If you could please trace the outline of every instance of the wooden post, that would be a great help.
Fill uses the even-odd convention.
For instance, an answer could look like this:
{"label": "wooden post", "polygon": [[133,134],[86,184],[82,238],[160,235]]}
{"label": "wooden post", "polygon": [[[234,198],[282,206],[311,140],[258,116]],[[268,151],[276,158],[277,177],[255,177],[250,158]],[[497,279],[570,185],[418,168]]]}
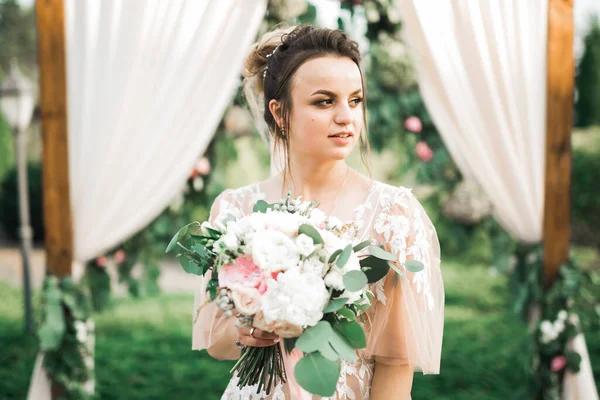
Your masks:
{"label": "wooden post", "polygon": [[37,0],[36,9],[38,36],[38,58],[40,74],[40,99],[43,152],[43,197],[46,261],[48,270],[60,277],[71,274],[73,255],[73,241],[69,181],[68,144],[67,126],[66,61],[64,13],[64,0]]}
{"label": "wooden post", "polygon": [[570,191],[571,169],[571,145],[570,140],[572,125],[574,74],[574,60],[573,51],[574,31],[573,0],[549,0],[548,11],[547,80],[547,93],[545,193],[543,235],[545,264],[544,269],[545,287],[549,288],[557,277],[560,265],[568,259],[570,236]]}
{"label": "wooden post", "polygon": [[[60,277],[71,275],[73,255],[73,241],[69,183],[68,144],[67,126],[66,62],[64,14],[64,0],[37,0],[36,7],[38,42],[38,60],[40,75],[40,98],[41,120],[43,150],[42,154],[43,176],[43,200],[46,260],[47,273],[50,272]],[[52,380],[51,385],[51,398],[56,399],[64,396],[63,388]]]}

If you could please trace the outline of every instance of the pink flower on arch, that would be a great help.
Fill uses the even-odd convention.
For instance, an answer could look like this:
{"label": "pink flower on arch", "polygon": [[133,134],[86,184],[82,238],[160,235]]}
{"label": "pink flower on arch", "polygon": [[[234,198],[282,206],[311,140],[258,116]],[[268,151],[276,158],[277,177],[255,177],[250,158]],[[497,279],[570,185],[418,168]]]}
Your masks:
{"label": "pink flower on arch", "polygon": [[105,256],[101,256],[96,259],[96,265],[100,267],[106,267],[107,263],[106,257]]}
{"label": "pink flower on arch", "polygon": [[126,258],[126,256],[125,251],[122,249],[120,249],[114,253],[114,259],[115,263],[120,264],[124,262]]}
{"label": "pink flower on arch", "polygon": [[551,362],[551,371],[555,372],[559,372],[563,370],[566,365],[566,358],[563,356],[555,356]]}
{"label": "pink flower on arch", "polygon": [[243,256],[237,258],[233,263],[223,266],[218,272],[218,281],[220,287],[233,288],[237,286],[256,288],[260,285],[262,274],[260,269],[253,261],[252,256]]}
{"label": "pink flower on arch", "polygon": [[427,144],[426,142],[422,141],[421,141],[416,144],[415,151],[416,155],[423,161],[425,162],[429,162],[433,157],[433,152]]}
{"label": "pink flower on arch", "polygon": [[210,162],[207,157],[203,157],[197,161],[195,165],[195,169],[200,175],[205,176],[209,174],[211,170],[211,167]]}
{"label": "pink flower on arch", "polygon": [[417,133],[421,133],[423,128],[421,120],[418,117],[414,116],[409,116],[405,121],[404,125],[406,129],[412,132]]}

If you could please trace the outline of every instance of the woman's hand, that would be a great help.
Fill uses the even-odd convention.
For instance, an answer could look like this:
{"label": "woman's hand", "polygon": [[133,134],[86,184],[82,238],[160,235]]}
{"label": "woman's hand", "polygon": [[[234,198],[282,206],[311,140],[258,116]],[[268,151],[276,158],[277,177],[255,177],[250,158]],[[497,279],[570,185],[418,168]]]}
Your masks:
{"label": "woman's hand", "polygon": [[256,328],[250,327],[246,327],[238,328],[238,341],[243,344],[248,346],[255,347],[266,347],[271,346],[279,342],[280,338],[276,334],[260,330]]}

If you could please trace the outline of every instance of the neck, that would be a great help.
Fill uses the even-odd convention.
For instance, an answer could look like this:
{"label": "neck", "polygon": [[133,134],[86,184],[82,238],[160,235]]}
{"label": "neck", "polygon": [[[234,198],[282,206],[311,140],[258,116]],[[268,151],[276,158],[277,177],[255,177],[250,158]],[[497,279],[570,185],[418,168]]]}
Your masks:
{"label": "neck", "polygon": [[284,180],[282,176],[282,180],[284,195],[291,188],[293,197],[302,196],[303,200],[315,200],[326,201],[331,197],[337,195],[341,185],[350,169],[344,160],[339,160],[327,162],[317,162],[307,158],[303,160],[298,160],[290,159],[290,168]]}

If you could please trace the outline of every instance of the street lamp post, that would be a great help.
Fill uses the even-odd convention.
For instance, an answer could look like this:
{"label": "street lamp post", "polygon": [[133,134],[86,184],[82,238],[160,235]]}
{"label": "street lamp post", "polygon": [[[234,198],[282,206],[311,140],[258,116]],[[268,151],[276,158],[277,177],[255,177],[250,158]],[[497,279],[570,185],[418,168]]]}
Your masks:
{"label": "street lamp post", "polygon": [[32,248],[32,230],[30,222],[27,176],[27,138],[26,133],[32,117],[34,107],[35,95],[32,83],[21,73],[15,60],[13,60],[9,73],[4,79],[0,88],[0,107],[15,136],[15,146],[17,157],[17,164],[20,222],[19,230],[23,270],[24,299],[25,313],[25,329],[27,333],[33,333],[33,319],[31,301],[30,274],[30,256]]}

